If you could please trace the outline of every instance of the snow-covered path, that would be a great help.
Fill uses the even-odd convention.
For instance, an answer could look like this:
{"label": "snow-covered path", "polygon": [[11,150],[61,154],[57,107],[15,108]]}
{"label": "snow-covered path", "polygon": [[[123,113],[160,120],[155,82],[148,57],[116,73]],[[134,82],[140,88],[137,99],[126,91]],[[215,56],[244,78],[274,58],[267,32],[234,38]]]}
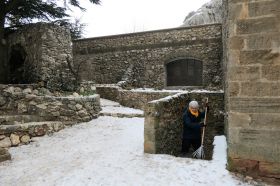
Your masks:
{"label": "snow-covered path", "polygon": [[11,186],[15,185],[28,186],[32,185],[37,186],[62,185],[69,186],[88,185],[121,186],[125,185],[130,186],[153,186],[157,185],[164,186],[170,185],[174,186],[179,185],[208,185],[225,186],[246,185],[230,174],[225,168],[225,162],[226,160],[225,153],[226,148],[224,136],[217,137],[215,141],[219,151],[215,148],[215,155],[212,161],[197,160],[185,158],[178,158],[167,155],[153,155],[143,153],[143,142],[144,118],[121,118],[106,116],[102,116],[89,122],[74,126],[53,134],[53,136],[45,136],[40,138],[28,145],[12,148],[9,150],[12,155],[12,161],[0,163],[0,186]]}

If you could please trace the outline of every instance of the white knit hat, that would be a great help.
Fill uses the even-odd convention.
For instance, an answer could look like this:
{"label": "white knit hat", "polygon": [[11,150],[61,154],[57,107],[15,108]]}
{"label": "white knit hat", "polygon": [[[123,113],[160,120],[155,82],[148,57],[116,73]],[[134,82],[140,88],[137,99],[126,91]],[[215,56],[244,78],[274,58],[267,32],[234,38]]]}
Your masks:
{"label": "white knit hat", "polygon": [[197,101],[192,101],[189,103],[189,107],[193,108],[197,108],[198,110],[199,106],[199,105]]}

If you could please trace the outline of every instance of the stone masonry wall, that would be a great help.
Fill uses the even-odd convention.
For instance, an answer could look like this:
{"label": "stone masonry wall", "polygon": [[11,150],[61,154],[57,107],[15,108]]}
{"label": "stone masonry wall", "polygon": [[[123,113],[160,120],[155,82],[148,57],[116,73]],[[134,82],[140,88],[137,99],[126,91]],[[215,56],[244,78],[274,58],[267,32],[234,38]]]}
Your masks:
{"label": "stone masonry wall", "polygon": [[[73,90],[76,85],[76,81],[74,75],[70,72],[69,63],[72,68],[73,65],[71,61],[72,57],[72,50],[70,33],[67,29],[52,24],[41,23],[33,24],[24,27],[18,31],[8,36],[9,52],[9,56],[11,60],[11,54],[13,46],[21,46],[24,50],[25,56],[23,69],[16,73],[14,72],[9,72],[9,79],[14,78],[10,76],[18,73],[22,73],[22,79],[24,79],[25,83],[33,83],[44,82],[45,86],[50,89],[61,90]],[[69,61],[66,59],[69,58]]]}
{"label": "stone masonry wall", "polygon": [[[37,85],[29,85],[0,85],[0,150],[2,147],[7,148],[13,146],[17,146],[20,144],[28,144],[32,139],[30,138],[37,136],[41,136],[59,131],[69,125],[72,125],[81,122],[87,122],[94,118],[98,117],[100,110],[101,110],[100,105],[99,95],[83,96],[71,96],[63,97],[54,95],[58,93],[51,93],[48,89],[40,87]],[[0,155],[0,161],[1,159],[1,153]]]}
{"label": "stone masonry wall", "polygon": [[203,87],[220,89],[222,84],[221,82],[222,78],[221,63],[222,54],[221,25],[219,24],[208,25],[180,28],[153,31],[102,37],[84,39],[73,41],[73,54],[75,66],[80,69],[81,79],[92,81],[99,84],[115,84],[123,80],[129,79],[133,87],[142,87],[165,88],[166,79],[165,64],[173,60],[184,58],[191,58],[203,61]]}
{"label": "stone masonry wall", "polygon": [[107,99],[118,102],[122,105],[125,106],[144,110],[145,107],[147,103],[153,100],[156,100],[167,96],[175,94],[179,92],[169,91],[158,91],[140,90],[125,90],[117,86],[108,86],[103,85],[99,86],[96,86],[96,91],[102,98]]}
{"label": "stone masonry wall", "polygon": [[276,178],[280,179],[280,124],[280,78],[279,74],[280,70],[280,0],[226,0],[225,3],[226,10],[224,46],[225,50],[225,63],[226,75],[225,86],[228,133],[228,168],[233,171],[237,171],[255,177],[263,177]]}
{"label": "stone masonry wall", "polygon": [[[78,122],[85,122],[97,117],[101,109],[100,104],[99,95],[72,97],[74,96],[62,97],[58,97],[54,96],[46,89],[36,89],[30,85],[26,87],[24,86],[18,86],[0,85],[0,111],[1,115],[31,115],[39,117],[42,121],[68,121],[73,123]],[[1,126],[2,121],[0,121]]]}
{"label": "stone masonry wall", "polygon": [[223,98],[224,94],[220,92],[195,92],[193,93],[179,93],[175,95],[166,97],[161,99],[152,101],[147,104],[145,108],[144,142],[144,152],[149,153],[164,154],[179,155],[181,149],[183,125],[183,110],[188,104],[192,100],[197,100],[201,104],[202,100],[208,97],[209,99],[209,103],[210,111],[207,116],[207,127],[205,133],[205,151],[206,159],[212,159],[213,144],[214,136],[218,135],[222,135],[224,131],[223,113],[224,109],[224,100]]}

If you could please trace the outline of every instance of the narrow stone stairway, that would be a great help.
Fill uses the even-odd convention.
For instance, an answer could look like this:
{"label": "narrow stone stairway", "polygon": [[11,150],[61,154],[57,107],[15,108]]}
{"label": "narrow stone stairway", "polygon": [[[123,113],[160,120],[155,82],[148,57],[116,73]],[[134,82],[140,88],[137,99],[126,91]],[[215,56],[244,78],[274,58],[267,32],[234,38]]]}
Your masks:
{"label": "narrow stone stairway", "polygon": [[100,115],[103,116],[108,116],[124,118],[142,117],[144,117],[144,112],[141,110],[137,109],[133,109],[126,107],[121,106],[119,103],[104,99],[100,99],[100,102],[102,110],[101,109]]}

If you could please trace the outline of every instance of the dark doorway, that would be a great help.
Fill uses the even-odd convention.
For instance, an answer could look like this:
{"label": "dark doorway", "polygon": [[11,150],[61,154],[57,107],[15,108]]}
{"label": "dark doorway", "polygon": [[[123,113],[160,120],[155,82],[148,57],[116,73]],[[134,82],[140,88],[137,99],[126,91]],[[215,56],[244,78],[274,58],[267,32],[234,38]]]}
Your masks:
{"label": "dark doorway", "polygon": [[22,84],[27,83],[25,77],[25,65],[26,53],[24,49],[21,45],[17,44],[11,47],[11,50],[9,62],[9,67],[10,76],[9,74],[10,79],[10,83],[15,84]]}
{"label": "dark doorway", "polygon": [[167,80],[167,86],[201,86],[202,84],[202,70],[203,68],[202,61],[197,60],[193,59],[179,59],[170,62],[166,64]]}

